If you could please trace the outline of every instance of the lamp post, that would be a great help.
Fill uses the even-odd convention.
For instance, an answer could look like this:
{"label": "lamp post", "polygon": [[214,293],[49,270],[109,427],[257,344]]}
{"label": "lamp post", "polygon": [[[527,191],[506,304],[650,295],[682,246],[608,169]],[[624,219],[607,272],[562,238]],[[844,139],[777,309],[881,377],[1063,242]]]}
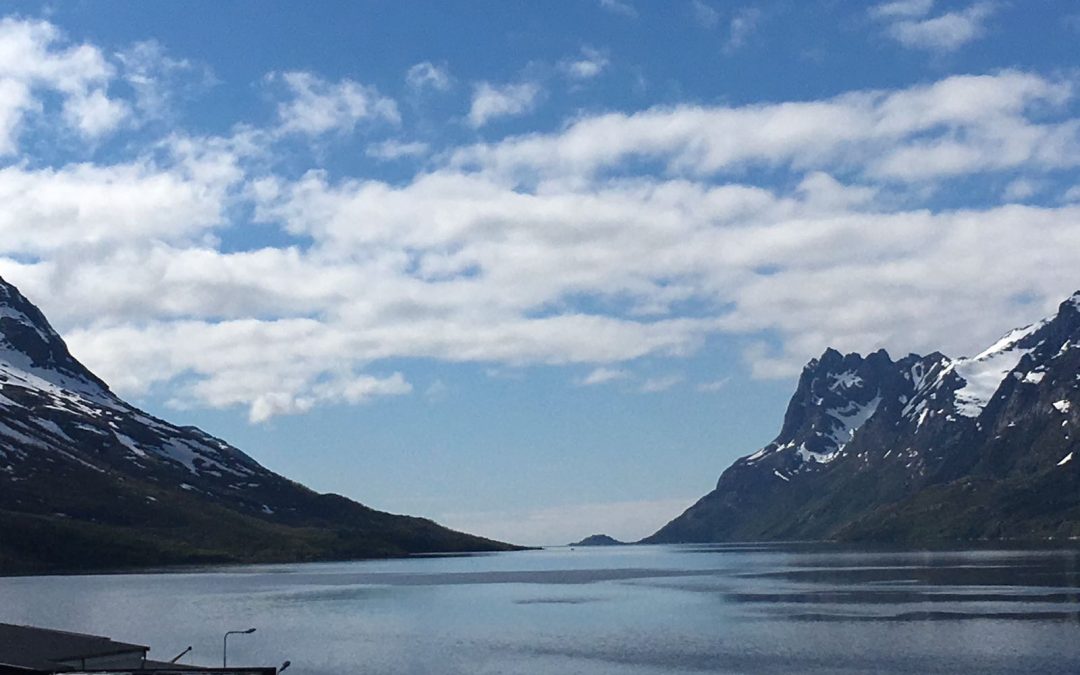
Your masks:
{"label": "lamp post", "polygon": [[187,648],[180,653],[175,657],[169,661],[170,664],[174,664],[182,657],[192,650],[193,648],[192,646],[188,646]]}
{"label": "lamp post", "polygon": [[254,627],[244,630],[227,631],[224,636],[223,641],[223,668],[227,668],[227,642],[229,635],[236,634],[249,634],[254,633],[256,629]]}

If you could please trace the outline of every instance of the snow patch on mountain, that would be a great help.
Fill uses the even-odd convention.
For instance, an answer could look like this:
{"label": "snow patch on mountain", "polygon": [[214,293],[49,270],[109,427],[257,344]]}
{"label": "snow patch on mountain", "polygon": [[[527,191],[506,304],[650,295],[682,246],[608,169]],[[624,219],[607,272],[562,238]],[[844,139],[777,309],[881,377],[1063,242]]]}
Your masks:
{"label": "snow patch on mountain", "polygon": [[838,374],[832,374],[829,376],[831,381],[828,388],[832,391],[836,392],[861,386],[863,382],[862,378],[856,373],[852,371],[848,371]]}
{"label": "snow patch on mountain", "polygon": [[953,361],[949,366],[964,380],[965,385],[955,392],[956,409],[959,414],[972,418],[978,417],[999,388],[1002,382],[1017,366],[1022,358],[1032,350],[1017,346],[1022,340],[1044,326],[1048,322],[1044,320],[1026,327],[1013,330],[974,358],[963,358]]}
{"label": "snow patch on mountain", "polygon": [[1033,371],[1028,373],[1023,377],[1022,382],[1028,384],[1038,384],[1042,381],[1045,376],[1045,372],[1039,371]]}
{"label": "snow patch on mountain", "polygon": [[831,410],[826,413],[840,424],[829,431],[829,436],[834,444],[836,450],[842,449],[854,436],[856,431],[864,425],[876,412],[881,402],[882,398],[879,392],[872,400],[864,404],[860,404],[854,401],[850,402],[848,406],[842,409]]}
{"label": "snow patch on mountain", "polygon": [[923,363],[917,362],[912,365],[909,371],[904,374],[905,379],[912,381],[912,384],[915,391],[919,390],[923,387],[927,375],[927,371]]}
{"label": "snow patch on mountain", "polygon": [[6,341],[0,345],[0,383],[13,385],[47,392],[55,398],[78,404],[80,399],[88,399],[101,406],[118,408],[122,405],[112,394],[95,383],[70,376],[51,368],[35,366],[27,355],[13,348]]}
{"label": "snow patch on mountain", "polygon": [[114,431],[113,435],[122,445],[126,447],[135,455],[143,458],[147,457],[147,453],[130,437],[117,431]]}

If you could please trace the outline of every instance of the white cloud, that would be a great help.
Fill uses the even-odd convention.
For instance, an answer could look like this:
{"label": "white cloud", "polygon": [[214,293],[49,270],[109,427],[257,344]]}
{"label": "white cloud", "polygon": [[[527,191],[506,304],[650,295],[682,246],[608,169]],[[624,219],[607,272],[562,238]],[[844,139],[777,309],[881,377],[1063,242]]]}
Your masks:
{"label": "white cloud", "polygon": [[[422,344],[413,333],[394,341],[394,354],[536,362],[619,362],[633,357],[630,345],[656,330],[651,347],[639,342],[637,354],[689,352],[707,332],[779,332],[786,348],[780,354],[750,354],[763,375],[785,375],[829,344],[860,350],[885,345],[904,350],[946,349],[957,354],[990,339],[1010,323],[1030,318],[1015,301],[1015,262],[1007,275],[990,261],[1023,250],[1040,263],[1018,273],[1037,284],[1031,293],[1049,304],[1073,284],[1069,242],[1078,235],[1075,210],[1003,207],[975,212],[879,212],[874,192],[814,173],[786,196],[738,185],[707,187],[676,180],[638,180],[614,187],[548,185],[535,195],[475,176],[438,172],[396,189],[370,183],[333,186],[311,176],[265,212],[337,250],[409,250],[409,285],[420,284],[431,291],[409,293],[406,307],[386,296],[393,314],[370,314],[383,326],[394,316],[417,322],[420,317],[462,314],[479,326],[555,306],[572,294],[628,300],[664,315],[670,302],[692,299],[734,307],[710,319],[645,321],[590,318],[594,326],[547,332],[535,318],[521,333],[501,333],[496,342]],[[604,324],[620,329],[599,340]],[[423,325],[423,333],[453,331]],[[368,223],[361,233],[349,223]]]}
{"label": "white cloud", "polygon": [[[822,349],[967,352],[1009,327],[1035,318],[1076,287],[1074,253],[1080,246],[1080,204],[1046,208],[1017,205],[931,211],[921,197],[924,181],[947,187],[949,176],[1008,170],[1008,178],[1037,185],[1047,171],[1077,165],[1077,120],[1071,116],[1072,84],[1018,71],[954,78],[900,90],[853,92],[825,100],[748,106],[679,106],[581,117],[554,133],[519,136],[429,157],[422,170],[391,183],[311,171],[298,176],[272,174],[258,146],[273,134],[242,128],[231,138],[172,136],[133,160],[37,168],[17,164],[0,169],[0,273],[18,285],[56,322],[77,355],[124,394],[159,390],[179,405],[245,406],[251,420],[410,392],[409,359],[478,363],[491,370],[519,374],[534,364],[576,364],[593,369],[578,384],[614,381],[632,359],[690,356],[716,334],[738,335],[752,345],[745,356],[756,375],[788,377]],[[236,211],[248,212],[287,243],[253,250],[226,250],[217,239]],[[657,163],[662,171],[613,177],[611,171],[639,157]],[[785,172],[787,188],[755,184],[754,165]],[[402,143],[372,145],[373,157],[412,152]],[[636,384],[659,392],[682,380],[672,375]],[[960,144],[950,160],[933,154]]]}
{"label": "white cloud", "polygon": [[708,29],[715,28],[719,23],[721,17],[720,12],[711,5],[703,0],[691,0],[691,10],[696,21],[701,27]]}
{"label": "white cloud", "polygon": [[411,66],[406,74],[406,83],[412,89],[418,92],[428,88],[443,92],[447,91],[452,87],[453,81],[448,69],[444,66],[438,66],[430,62],[426,61]]}
{"label": "white cloud", "polygon": [[696,387],[697,391],[707,393],[711,393],[723,390],[727,386],[730,381],[731,377],[725,377],[720,379],[699,383]]}
{"label": "white cloud", "polygon": [[[737,51],[746,45],[749,38],[757,29],[764,17],[763,13],[757,6],[747,6],[736,9],[732,12],[723,32],[723,50],[729,53]],[[695,21],[700,27],[710,30],[714,29],[721,25],[722,14],[715,7],[704,0],[692,0],[690,6]]]}
{"label": "white cloud", "polygon": [[646,379],[639,387],[640,393],[658,393],[666,391],[681,383],[685,378],[680,375],[665,375]]}
{"label": "white cloud", "polygon": [[1024,178],[1017,178],[1007,184],[1003,192],[1003,196],[1006,200],[1021,201],[1025,200],[1037,194],[1043,190],[1044,186],[1035,180]]}
{"label": "white cloud", "polygon": [[59,94],[63,121],[83,138],[93,141],[117,129],[129,114],[128,106],[124,101],[108,98],[107,87],[115,77],[115,69],[98,48],[88,44],[68,45],[59,29],[47,22],[6,17],[0,20],[0,155],[12,155],[18,151],[18,141],[26,116],[47,113],[49,108],[35,92],[46,91]]}
{"label": "white cloud", "polygon": [[[351,340],[340,331],[313,320],[289,319],[273,321],[242,319],[214,323],[186,320],[150,323],[139,327],[128,325],[71,331],[67,340],[79,356],[108,374],[110,384],[125,394],[142,393],[181,374],[195,375],[195,379],[175,393],[174,406],[207,405],[214,407],[248,406],[251,422],[264,422],[274,415],[303,413],[318,405],[339,403],[358,404],[380,396],[393,396],[411,393],[412,388],[400,372],[381,377],[356,372],[345,350]],[[115,351],[125,345],[125,359]]]}
{"label": "white cloud", "polygon": [[140,121],[166,119],[175,115],[175,101],[177,97],[186,98],[202,92],[218,82],[208,66],[186,59],[175,58],[169,55],[163,45],[152,39],[137,43],[117,53],[115,57],[120,67],[120,76],[135,92],[133,107],[137,110]]}
{"label": "white cloud", "polygon": [[531,82],[514,84],[498,85],[483,82],[476,85],[474,89],[468,119],[471,126],[478,129],[497,117],[517,116],[530,112],[535,106],[542,89],[538,84]]}
{"label": "white cloud", "polygon": [[579,58],[565,60],[560,63],[560,67],[571,79],[584,80],[595,78],[606,69],[610,62],[606,53],[589,47],[583,47]]}
{"label": "white cloud", "polygon": [[368,146],[364,152],[370,157],[384,161],[392,161],[405,158],[421,157],[429,153],[429,144],[419,141],[406,142],[390,139]]}
{"label": "white cloud", "polygon": [[379,121],[395,125],[400,123],[400,115],[396,104],[392,99],[383,96],[373,87],[363,85],[347,78],[335,83],[326,81],[312,73],[295,71],[267,76],[270,82],[281,82],[289,93],[290,99],[278,104],[279,134],[297,133],[311,136],[315,136],[330,132],[351,133],[360,121]]}
{"label": "white cloud", "polygon": [[377,396],[400,395],[411,393],[411,387],[398,372],[389,377],[382,379],[362,375],[350,378],[321,383],[312,388],[313,396],[298,396],[291,392],[283,391],[262,391],[258,393],[242,390],[222,401],[225,406],[230,403],[251,401],[249,418],[252,423],[264,422],[275,416],[286,414],[299,414],[307,412],[317,404],[336,403],[359,404]]}
{"label": "white cloud", "polygon": [[30,89],[24,82],[8,79],[0,79],[0,157],[15,154],[18,149],[18,136],[23,119],[26,113],[33,109],[40,109],[40,104],[32,97]]}
{"label": "white cloud", "polygon": [[905,47],[940,52],[954,51],[982,36],[985,31],[985,23],[997,10],[997,4],[990,2],[978,2],[960,11],[948,12],[939,16],[924,18],[931,8],[932,3],[910,2],[898,2],[877,6],[874,12],[875,16],[888,22],[887,34]]}
{"label": "white cloud", "polygon": [[630,378],[629,370],[601,367],[591,371],[578,382],[582,386],[589,386],[603,384],[619,380]]}
{"label": "white cloud", "polygon": [[870,12],[873,17],[884,19],[910,19],[924,16],[930,12],[934,4],[934,0],[896,0],[871,7]]}
{"label": "white cloud", "polygon": [[729,24],[727,40],[725,44],[725,51],[736,51],[744,46],[749,38],[757,29],[763,17],[761,10],[755,7],[746,7],[736,11]]}
{"label": "white cloud", "polygon": [[1073,99],[1072,82],[1051,80],[1027,73],[1007,71],[993,75],[949,77],[937,82],[901,90],[855,92],[820,101],[729,107],[678,106],[653,108],[633,114],[613,113],[584,118],[555,134],[532,134],[464,148],[455,153],[454,164],[514,176],[568,177],[592,175],[634,158],[661,160],[672,174],[697,176],[739,171],[749,166],[805,168],[829,166],[855,167],[871,177],[903,181],[924,181],[945,176],[1031,165],[1053,168],[1076,166],[1080,154],[1080,120],[1068,119],[1055,122],[1035,119]]}
{"label": "white cloud", "polygon": [[89,246],[118,245],[134,240],[153,238],[166,241],[184,238],[221,224],[227,191],[236,175],[216,174],[200,177],[193,173],[205,167],[196,163],[189,168],[175,167],[163,170],[144,161],[103,167],[87,164],[73,165],[59,169],[29,169],[18,166],[0,168],[0,251],[11,254],[41,254]]}
{"label": "white cloud", "polygon": [[109,99],[101,88],[88,92],[70,96],[63,105],[63,113],[70,126],[78,130],[81,135],[90,139],[98,138],[116,129],[130,114],[130,108],[126,102]]}
{"label": "white cloud", "polygon": [[600,7],[612,13],[620,15],[629,18],[638,18],[638,12],[635,6],[628,0],[598,0]]}

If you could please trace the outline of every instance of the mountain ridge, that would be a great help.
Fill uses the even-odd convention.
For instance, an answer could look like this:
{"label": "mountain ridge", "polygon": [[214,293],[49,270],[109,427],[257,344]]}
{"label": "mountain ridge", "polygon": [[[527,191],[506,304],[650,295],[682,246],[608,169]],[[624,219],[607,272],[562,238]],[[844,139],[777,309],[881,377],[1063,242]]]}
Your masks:
{"label": "mountain ridge", "polygon": [[1080,291],[1060,304],[1056,315],[1010,332],[976,356],[952,359],[938,352],[893,359],[882,349],[865,356],[828,350],[805,366],[777,437],[762,449],[736,460],[719,478],[716,488],[643,542],[658,543],[746,540],[842,539],[908,542],[978,539],[1080,537],[1080,463],[1072,462],[1080,432]]}
{"label": "mountain ridge", "polygon": [[0,280],[0,573],[72,571],[193,563],[274,562],[393,556],[421,553],[510,550],[518,547],[446,529],[429,520],[380,512],[336,494],[319,494],[264,467],[239,449],[195,427],[175,425],[148,414],[117,397],[104,382],[74,358],[42,313],[10,283]]}

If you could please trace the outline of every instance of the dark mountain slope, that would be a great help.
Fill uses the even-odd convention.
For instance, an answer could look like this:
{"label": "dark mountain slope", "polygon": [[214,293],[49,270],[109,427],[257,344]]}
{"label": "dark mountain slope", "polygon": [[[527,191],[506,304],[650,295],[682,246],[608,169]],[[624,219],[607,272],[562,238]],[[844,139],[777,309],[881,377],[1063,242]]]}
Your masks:
{"label": "dark mountain slope", "polygon": [[1011,333],[974,358],[950,359],[937,353],[922,357],[913,354],[894,362],[883,350],[865,357],[828,350],[804,368],[778,438],[758,452],[738,460],[722,474],[715,489],[645,542],[686,542],[841,538],[905,541],[994,538],[1080,537],[1080,463],[1072,461],[1080,428],[1080,297],[1079,293],[1063,303],[1054,317]]}
{"label": "dark mountain slope", "polygon": [[508,550],[508,545],[448,530],[428,520],[379,512],[340,496],[319,494],[266,469],[238,449],[195,428],[175,426],[132,407],[114,395],[107,385],[76,360],[39,310],[10,285],[0,279],[0,573],[64,569],[73,570],[184,563],[319,560],[455,551]]}

